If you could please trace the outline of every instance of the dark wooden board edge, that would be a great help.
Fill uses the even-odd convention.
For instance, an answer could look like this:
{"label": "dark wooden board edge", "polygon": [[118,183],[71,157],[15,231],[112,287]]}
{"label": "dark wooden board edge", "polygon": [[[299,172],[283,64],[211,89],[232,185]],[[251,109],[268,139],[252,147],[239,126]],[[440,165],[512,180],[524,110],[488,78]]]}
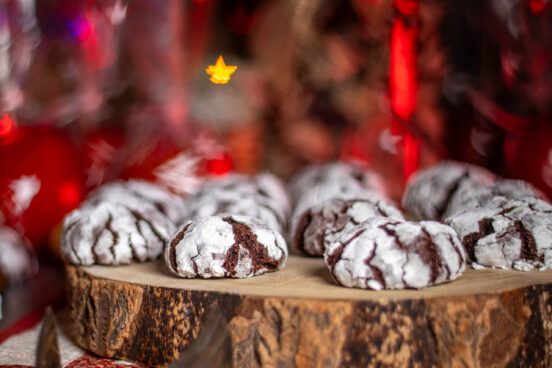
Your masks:
{"label": "dark wooden board edge", "polygon": [[95,278],[79,267],[67,266],[70,313],[74,325],[73,336],[78,345],[100,356],[121,358],[149,365],[163,365],[177,358],[180,351],[198,337],[204,315],[211,305],[217,304],[229,322],[228,329],[231,338],[232,366],[239,367],[275,366],[280,367],[394,366],[409,367],[454,366],[495,367],[549,367],[552,363],[552,285],[537,285],[496,293],[411,300],[347,301],[277,298],[167,288]]}

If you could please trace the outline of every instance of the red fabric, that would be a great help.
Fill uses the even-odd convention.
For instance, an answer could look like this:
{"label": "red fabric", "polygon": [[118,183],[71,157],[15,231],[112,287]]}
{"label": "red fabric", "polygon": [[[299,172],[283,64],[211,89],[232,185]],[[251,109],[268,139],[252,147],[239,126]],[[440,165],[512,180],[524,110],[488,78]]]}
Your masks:
{"label": "red fabric", "polygon": [[45,308],[40,308],[26,315],[16,322],[4,330],[0,331],[0,345],[7,339],[12,336],[23,332],[27,330],[32,328],[42,321],[43,315],[44,317]]}

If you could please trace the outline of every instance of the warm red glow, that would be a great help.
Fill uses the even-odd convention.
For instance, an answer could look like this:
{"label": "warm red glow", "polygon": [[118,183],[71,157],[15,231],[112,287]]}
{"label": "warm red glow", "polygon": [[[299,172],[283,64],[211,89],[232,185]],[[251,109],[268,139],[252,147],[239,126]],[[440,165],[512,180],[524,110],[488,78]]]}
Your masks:
{"label": "warm red glow", "polygon": [[81,191],[80,187],[78,183],[65,182],[59,187],[58,194],[58,199],[60,204],[65,207],[71,208],[76,208],[80,202],[81,198]]}
{"label": "warm red glow", "polygon": [[80,43],[79,47],[82,51],[86,63],[93,68],[101,68],[104,62],[105,55],[102,55],[101,34],[98,34],[97,24],[97,20],[100,15],[94,10],[96,7],[90,0],[83,12],[78,14],[72,21],[68,22],[68,26],[72,36]]}
{"label": "warm red glow", "polygon": [[349,130],[345,130],[342,140],[340,155],[339,157],[341,161],[347,161],[362,162],[369,163],[369,154],[364,140],[360,132]]}
{"label": "warm red glow", "polygon": [[74,21],[70,22],[71,34],[79,41],[83,42],[89,37],[90,37],[93,31],[90,23],[84,16],[78,16]]}
{"label": "warm red glow", "polygon": [[0,121],[0,138],[5,137],[11,134],[14,130],[15,129],[15,125],[13,121],[8,114],[4,114],[3,118]]}
{"label": "warm red glow", "polygon": [[394,5],[398,11],[405,15],[413,16],[417,13],[419,5],[419,0],[395,0]]}
{"label": "warm red glow", "polygon": [[402,118],[406,120],[410,120],[411,115],[415,108],[416,100],[416,70],[415,45],[417,33],[417,29],[412,27],[407,27],[402,19],[398,18],[393,24],[391,46],[391,71],[390,75],[391,101],[394,112]]}
{"label": "warm red glow", "polygon": [[[417,79],[416,56],[416,45],[418,30],[416,26],[407,26],[402,16],[397,16],[393,24],[391,37],[390,64],[390,82],[391,104],[394,113],[401,119],[407,122],[411,122],[412,115],[416,107]],[[411,174],[417,170],[420,141],[414,138],[396,120],[392,122],[391,131],[393,135],[404,135],[404,180],[406,181]],[[417,9],[417,2],[409,1],[396,1],[395,6],[400,10],[408,5],[413,8],[404,9],[411,11]]]}
{"label": "warm red glow", "polygon": [[548,6],[549,2],[545,0],[529,0],[529,6],[531,10],[534,14],[538,14],[544,11],[547,6]]}
{"label": "warm red glow", "polygon": [[417,171],[418,167],[419,153],[421,142],[421,140],[412,136],[411,134],[406,134],[404,138],[404,154],[403,173],[403,177],[406,183],[411,174]]}
{"label": "warm red glow", "polygon": [[206,164],[208,173],[214,175],[223,175],[229,173],[233,168],[233,161],[229,154],[223,153],[214,158],[207,160]]}

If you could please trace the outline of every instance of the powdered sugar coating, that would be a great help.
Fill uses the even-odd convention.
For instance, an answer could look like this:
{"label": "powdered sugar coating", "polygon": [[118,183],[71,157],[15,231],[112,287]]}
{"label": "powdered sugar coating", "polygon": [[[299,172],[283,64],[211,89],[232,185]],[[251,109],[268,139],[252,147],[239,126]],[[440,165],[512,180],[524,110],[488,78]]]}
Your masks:
{"label": "powdered sugar coating", "polygon": [[189,222],[182,226],[173,236],[165,250],[164,258],[167,266],[172,272],[182,277],[191,278],[195,277],[210,278],[232,277],[237,278],[244,278],[258,275],[283,268],[288,255],[286,243],[281,235],[260,222],[250,217],[231,214],[223,214],[198,219]]}
{"label": "powdered sugar coating", "polygon": [[176,225],[181,224],[187,212],[185,204],[184,198],[179,195],[173,193],[161,186],[151,182],[133,179],[134,180],[110,182],[103,185],[91,192],[87,200],[88,203],[97,203],[107,201],[124,204],[140,202],[146,202],[154,206],[171,220]]}
{"label": "powdered sugar coating", "polygon": [[548,269],[552,268],[552,205],[539,199],[529,198],[519,200],[502,197],[495,197],[482,206],[459,213],[447,219],[446,222],[456,230],[466,249],[471,260],[481,266],[527,271],[533,268]]}
{"label": "powdered sugar coating", "polygon": [[267,172],[263,172],[255,175],[255,181],[258,193],[272,199],[270,204],[277,208],[279,212],[283,214],[286,219],[291,210],[291,206],[288,193],[286,187],[283,182],[274,175]]}
{"label": "powdered sugar coating", "polygon": [[30,243],[17,232],[11,228],[0,225],[0,290],[2,285],[2,278],[6,279],[7,283],[12,284],[22,281],[30,277],[36,273],[38,269],[38,264],[36,258],[32,252]]}
{"label": "powdered sugar coating", "polygon": [[263,199],[255,195],[239,197],[224,196],[220,197],[214,196],[203,201],[199,201],[195,204],[200,204],[194,210],[190,218],[200,218],[207,217],[222,213],[229,213],[239,215],[249,216],[257,219],[266,224],[267,226],[280,232],[284,231],[282,222],[285,221],[272,207],[264,203]]}
{"label": "powdered sugar coating", "polygon": [[356,184],[358,188],[375,191],[385,196],[385,187],[383,179],[374,171],[364,170],[354,163],[336,162],[325,163],[327,164],[311,165],[306,167],[294,175],[289,184],[288,188],[294,202],[300,197],[311,190],[314,187],[325,182],[337,180]]}
{"label": "powdered sugar coating", "polygon": [[[331,200],[345,200],[379,198],[383,197],[383,189],[382,182],[376,173],[369,171],[365,171],[354,165],[338,162],[328,163],[329,164],[308,166],[292,178],[289,187],[294,199],[294,205],[290,223],[290,237],[292,241],[292,249],[298,252],[314,255],[322,255],[324,250],[323,239],[324,229],[316,230],[312,227],[306,226],[310,219],[313,212],[323,209],[314,209]],[[324,223],[323,216],[317,219]],[[313,234],[304,234],[307,229]]]}
{"label": "powdered sugar coating", "polygon": [[389,217],[373,217],[368,220],[352,228],[340,236],[337,241],[331,244],[326,251],[325,260],[334,278],[343,286],[377,290],[388,289],[420,288],[438,284],[452,280],[461,275],[465,268],[466,254],[454,230],[447,226],[436,222],[426,221],[417,223]]}
{"label": "powdered sugar coating", "polygon": [[443,214],[447,212],[447,208],[450,200],[460,188],[465,188],[469,191],[473,187],[492,184],[497,178],[494,174],[481,167],[453,161],[446,161],[428,169],[420,171],[409,179],[402,200],[402,206],[417,219],[440,220],[443,218]]}
{"label": "powdered sugar coating", "polygon": [[290,221],[290,234],[294,237],[301,219],[307,214],[309,210],[316,206],[329,200],[336,199],[348,200],[357,199],[367,199],[379,196],[377,192],[367,190],[358,186],[355,182],[351,181],[337,180],[330,180],[313,186],[310,191],[306,192],[297,199],[295,203]]}
{"label": "powdered sugar coating", "polygon": [[165,244],[176,227],[170,219],[152,205],[135,198],[126,204],[108,201],[97,202],[86,202],[79,208],[67,215],[64,220],[61,241],[61,249],[64,259],[72,264],[85,265],[99,264],[108,265],[118,265],[157,259],[161,254]]}
{"label": "powdered sugar coating", "polygon": [[461,212],[481,206],[495,197],[502,196],[511,199],[520,199],[531,198],[546,199],[546,195],[529,183],[521,180],[505,179],[497,179],[493,184],[483,185],[465,183],[456,190],[449,203],[442,217],[444,219],[452,216],[457,213]]}
{"label": "powdered sugar coating", "polygon": [[234,174],[218,180],[206,183],[193,195],[188,198],[188,220],[215,215],[221,213],[229,213],[243,215],[257,218],[273,229],[282,232],[285,227],[290,207],[286,191],[282,183],[274,175],[263,173],[253,177],[239,174]]}
{"label": "powdered sugar coating", "polygon": [[306,253],[310,255],[323,255],[326,248],[342,233],[372,217],[378,216],[403,218],[399,209],[389,203],[382,197],[374,193],[369,197],[362,199],[345,200],[340,198],[327,200],[305,211],[294,229],[291,242],[293,248],[298,251]]}

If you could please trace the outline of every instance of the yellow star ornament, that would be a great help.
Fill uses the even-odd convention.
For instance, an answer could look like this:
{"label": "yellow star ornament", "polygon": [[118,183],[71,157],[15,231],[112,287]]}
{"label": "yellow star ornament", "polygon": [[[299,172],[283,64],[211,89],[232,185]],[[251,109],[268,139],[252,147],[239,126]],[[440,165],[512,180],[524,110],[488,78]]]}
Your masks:
{"label": "yellow star ornament", "polygon": [[206,73],[211,76],[210,81],[216,84],[226,84],[230,80],[230,76],[237,70],[237,66],[227,66],[224,61],[221,54],[216,61],[215,65],[211,65],[206,69]]}

